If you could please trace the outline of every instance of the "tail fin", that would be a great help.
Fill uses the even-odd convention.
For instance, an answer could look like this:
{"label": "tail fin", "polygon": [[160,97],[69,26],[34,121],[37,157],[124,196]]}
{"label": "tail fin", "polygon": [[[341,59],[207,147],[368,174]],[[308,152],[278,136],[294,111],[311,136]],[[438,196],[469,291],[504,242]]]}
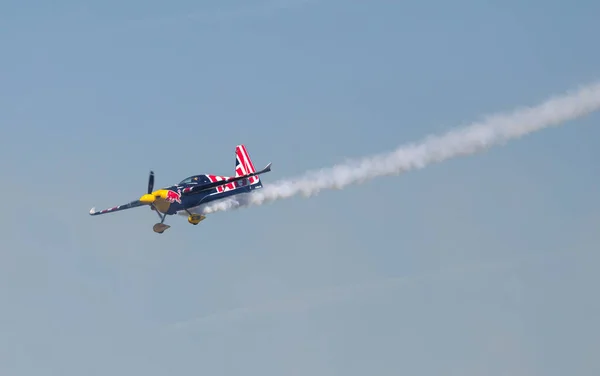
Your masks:
{"label": "tail fin", "polygon": [[[236,156],[235,173],[236,177],[256,172],[255,168],[247,151],[245,145],[237,145],[235,151]],[[262,186],[259,176],[253,176],[248,179],[251,189],[261,188]]]}

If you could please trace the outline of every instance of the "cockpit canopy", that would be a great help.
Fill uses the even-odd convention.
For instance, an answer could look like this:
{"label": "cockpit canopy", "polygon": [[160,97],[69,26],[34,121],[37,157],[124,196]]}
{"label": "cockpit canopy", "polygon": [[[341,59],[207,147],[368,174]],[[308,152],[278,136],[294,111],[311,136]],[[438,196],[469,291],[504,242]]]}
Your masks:
{"label": "cockpit canopy", "polygon": [[210,179],[205,175],[195,175],[187,178],[183,180],[179,183],[180,185],[194,183],[202,184],[206,183],[210,183]]}

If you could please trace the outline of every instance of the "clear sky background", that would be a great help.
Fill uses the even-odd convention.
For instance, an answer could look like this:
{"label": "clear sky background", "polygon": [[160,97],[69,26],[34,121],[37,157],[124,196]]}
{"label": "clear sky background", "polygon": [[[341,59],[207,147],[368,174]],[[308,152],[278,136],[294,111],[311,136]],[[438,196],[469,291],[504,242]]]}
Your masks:
{"label": "clear sky background", "polygon": [[173,227],[160,236],[151,232],[157,216],[146,208],[91,218],[87,211],[125,203],[145,193],[149,169],[155,170],[157,186],[170,184],[196,173],[233,174],[235,144],[245,143],[257,168],[273,161],[273,171],[263,177],[264,184],[356,157],[377,153],[480,119],[484,115],[542,101],[549,96],[600,78],[599,22],[600,4],[596,1],[304,1],[44,1],[32,2],[7,0],[0,3],[0,177],[2,197],[0,272],[0,374],[8,376],[155,375],[312,375],[596,375],[600,373],[600,304],[597,297],[600,281],[599,114],[537,133],[479,155],[453,160],[418,171],[304,199],[295,198],[253,208],[213,215],[196,227],[180,216],[167,219]]}

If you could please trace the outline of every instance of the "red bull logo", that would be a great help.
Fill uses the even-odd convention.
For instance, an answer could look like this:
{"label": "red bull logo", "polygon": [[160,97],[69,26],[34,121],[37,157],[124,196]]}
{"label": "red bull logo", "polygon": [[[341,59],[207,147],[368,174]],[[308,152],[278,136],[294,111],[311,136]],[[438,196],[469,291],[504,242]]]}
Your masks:
{"label": "red bull logo", "polygon": [[180,191],[176,192],[171,190],[168,190],[166,194],[166,201],[170,202],[171,203],[177,202],[177,203],[181,204],[181,195]]}

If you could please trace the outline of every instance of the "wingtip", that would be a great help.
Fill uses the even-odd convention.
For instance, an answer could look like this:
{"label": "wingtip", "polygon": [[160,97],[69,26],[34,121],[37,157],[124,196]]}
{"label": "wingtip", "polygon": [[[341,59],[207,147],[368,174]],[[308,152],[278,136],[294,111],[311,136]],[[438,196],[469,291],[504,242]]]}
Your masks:
{"label": "wingtip", "polygon": [[269,162],[265,168],[264,170],[267,171],[271,171],[271,168],[272,162]]}
{"label": "wingtip", "polygon": [[94,207],[90,209],[89,214],[91,215],[95,214],[96,210],[95,212],[95,207]]}

